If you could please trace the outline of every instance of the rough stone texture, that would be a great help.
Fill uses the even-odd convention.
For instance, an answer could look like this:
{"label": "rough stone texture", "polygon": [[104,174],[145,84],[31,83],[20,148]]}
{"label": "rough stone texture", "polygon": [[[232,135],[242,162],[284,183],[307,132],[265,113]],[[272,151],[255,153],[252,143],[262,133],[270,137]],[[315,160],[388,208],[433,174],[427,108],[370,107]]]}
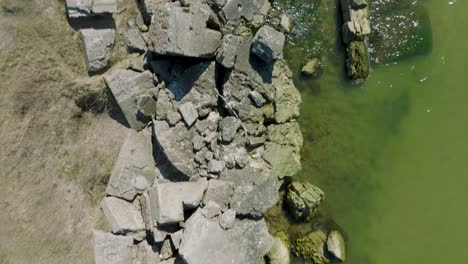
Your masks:
{"label": "rough stone texture", "polygon": [[[266,65],[258,58],[250,53],[250,48],[252,41],[252,37],[244,37],[240,46],[235,65],[231,73],[225,78],[227,79],[223,87],[223,96],[226,103],[226,108],[231,111],[235,111],[240,120],[244,122],[249,122],[262,123],[267,119],[272,119],[274,116],[274,107],[272,103],[274,98],[275,92],[272,86],[272,65]],[[259,92],[266,101],[262,107],[257,107],[252,101],[248,95],[253,91]]]}
{"label": "rough stone texture", "polygon": [[292,73],[287,65],[285,61],[279,61],[274,66],[272,84],[275,90],[275,121],[278,123],[284,123],[298,118],[300,113],[301,96],[298,90],[294,85],[292,78]]}
{"label": "rough stone texture", "polygon": [[299,148],[303,146],[303,139],[300,127],[298,122],[289,122],[291,123],[277,124],[272,124],[267,127],[267,137],[268,141],[275,142],[283,145],[287,145]]}
{"label": "rough stone texture", "polygon": [[111,14],[117,12],[117,0],[66,0],[66,5],[69,18],[71,19],[90,16],[104,14]]}
{"label": "rough stone texture", "polygon": [[148,118],[149,118],[155,115],[156,111],[156,102],[151,94],[143,94],[137,97],[137,105],[138,113]]}
{"label": "rough stone texture", "polygon": [[159,183],[149,191],[152,204],[152,212],[154,212],[155,221],[159,224],[170,224],[184,221],[184,209],[194,209],[199,205],[203,197],[203,195],[207,187],[207,183],[206,179],[202,179],[197,182],[189,182]]}
{"label": "rough stone texture", "polygon": [[235,222],[236,218],[236,211],[232,209],[228,209],[222,214],[219,220],[219,225],[220,223],[221,228],[226,229],[226,230],[234,227]]}
{"label": "rough stone texture", "polygon": [[170,127],[166,121],[154,121],[154,128],[157,144],[172,165],[173,166],[182,173],[189,177],[195,174],[194,161],[195,154],[193,152],[192,143],[192,139],[194,136],[194,129],[188,130],[184,124],[180,123],[173,127]]}
{"label": "rough stone texture", "polygon": [[124,33],[124,37],[126,42],[127,48],[130,52],[133,52],[144,53],[146,49],[146,44],[138,28],[133,28],[131,29],[130,29]]}
{"label": "rough stone texture", "polygon": [[277,31],[273,28],[269,26],[264,26],[258,30],[253,41],[252,46],[252,52],[255,54],[265,62],[270,64],[271,62],[282,58],[284,44],[285,42],[285,37],[282,33]]}
{"label": "rough stone texture", "polygon": [[151,90],[154,89],[153,76],[151,72],[147,71],[141,73],[129,70],[115,70],[105,76],[104,75],[104,80],[111,91],[131,128],[137,130],[141,130],[149,120],[143,119],[138,115],[138,97],[146,93],[151,93]]}
{"label": "rough stone texture", "polygon": [[221,136],[223,141],[227,142],[231,142],[234,138],[235,137],[240,126],[240,122],[237,118],[233,116],[229,116],[222,119],[219,125],[220,126]]}
{"label": "rough stone texture", "polygon": [[221,33],[215,30],[207,28],[207,23],[211,14],[211,10],[209,6],[201,1],[189,7],[182,7],[175,3],[168,3],[158,6],[154,12],[153,19],[150,29],[150,37],[153,42],[153,49],[157,54],[166,55],[171,55],[206,58],[210,58],[214,57],[220,41],[222,37]]}
{"label": "rough stone texture", "polygon": [[232,228],[226,230],[220,227],[218,216],[210,219],[204,216],[204,209],[198,209],[187,221],[181,245],[179,249],[179,253],[186,262],[192,264],[208,264],[233,263],[258,264],[263,256],[269,251],[274,241],[268,232],[267,227],[264,220],[256,221],[246,219],[244,220],[236,220]]}
{"label": "rough stone texture", "polygon": [[213,201],[220,205],[223,210],[228,209],[234,192],[234,183],[230,182],[218,180],[208,180],[208,186],[203,199],[203,204],[207,204],[209,201]]}
{"label": "rough stone texture", "polygon": [[179,249],[181,241],[182,241],[183,233],[183,229],[180,230],[170,235],[172,243],[173,244],[175,249]]}
{"label": "rough stone texture", "polygon": [[288,176],[293,176],[301,170],[300,155],[297,147],[290,146],[286,145],[282,145],[274,142],[265,142],[265,152],[263,156],[264,160],[271,166],[274,177],[282,178]]}
{"label": "rough stone texture", "polygon": [[369,74],[369,59],[367,49],[363,41],[351,41],[346,48],[347,55],[346,64],[347,72],[349,77],[354,80],[362,80],[366,78]]}
{"label": "rough stone texture", "polygon": [[128,135],[120,151],[111,173],[106,191],[107,194],[129,200],[133,200],[136,194],[143,191],[152,185],[156,177],[154,161],[152,154],[152,148],[150,134],[148,131],[138,132],[130,130]]}
{"label": "rough stone texture", "polygon": [[189,102],[182,104],[179,108],[179,112],[180,112],[182,117],[187,125],[187,126],[191,127],[197,119],[198,118],[198,114],[197,110],[194,105],[190,102]]}
{"label": "rough stone texture", "polygon": [[130,237],[114,235],[112,234],[97,230],[93,230],[93,235],[95,264],[125,264],[132,263],[132,253],[133,239]]}
{"label": "rough stone texture", "polygon": [[339,231],[334,230],[329,233],[326,244],[327,244],[327,250],[335,257],[339,260],[343,262],[346,260],[345,242],[343,237],[340,233]]}
{"label": "rough stone texture", "polygon": [[139,1],[141,4],[141,9],[143,17],[145,20],[145,21],[149,23],[151,20],[152,15],[155,13],[158,8],[166,3],[168,3],[172,1],[170,0],[139,0]]}
{"label": "rough stone texture", "polygon": [[259,217],[269,209],[275,205],[279,198],[278,195],[278,190],[277,181],[272,177],[260,174],[260,172],[249,166],[242,169],[238,169],[224,170],[220,178],[234,183],[234,193],[230,204],[230,208],[235,210],[239,215]]}
{"label": "rough stone texture", "polygon": [[115,234],[124,234],[132,237],[137,240],[142,240],[145,236],[145,227],[142,216],[139,210],[132,204],[124,200],[114,197],[105,197],[101,202],[101,207],[106,217],[112,228],[112,232]]}
{"label": "rough stone texture", "polygon": [[145,225],[146,230],[151,233],[155,233],[154,232],[155,223],[153,221],[153,214],[151,211],[151,203],[148,191],[146,191],[139,197],[139,201],[141,209],[142,218]]}
{"label": "rough stone texture", "polygon": [[326,234],[322,230],[318,230],[296,239],[294,247],[294,251],[296,255],[304,257],[306,259],[312,260],[316,264],[324,264],[329,263],[329,261],[324,254],[324,249],[326,238]]}
{"label": "rough stone texture", "polygon": [[171,239],[168,239],[164,240],[162,247],[161,245],[160,253],[159,255],[162,260],[166,260],[172,257],[174,254],[175,249],[173,245],[172,244]]}
{"label": "rough stone texture", "polygon": [[147,240],[143,240],[142,242],[137,245],[134,249],[134,259],[132,264],[155,264],[159,263],[159,257],[157,251],[155,247],[148,244]]}
{"label": "rough stone texture", "polygon": [[267,14],[270,7],[270,2],[267,0],[227,0],[222,9],[224,15],[226,19],[230,25],[240,25],[242,18],[250,22],[253,26],[258,27],[263,24],[265,15]]}
{"label": "rough stone texture", "polygon": [[102,72],[108,65],[110,58],[111,54],[111,50],[114,46],[115,34],[115,29],[94,29],[90,28],[88,29],[80,29],[80,33],[82,38],[85,54],[85,60],[89,74],[94,74]]}
{"label": "rough stone texture", "polygon": [[317,187],[309,183],[303,183],[295,181],[289,185],[285,201],[288,206],[291,213],[297,220],[306,220],[314,211],[318,206],[325,196],[324,192]]}
{"label": "rough stone texture", "polygon": [[365,36],[369,35],[371,32],[371,28],[367,16],[367,12],[363,9],[359,10],[351,10],[350,15],[350,21],[345,22],[342,27],[343,40],[346,44],[353,40],[363,40]]}
{"label": "rough stone texture", "polygon": [[221,46],[218,51],[217,54],[216,61],[220,64],[226,68],[232,68],[234,67],[237,56],[237,52],[242,40],[242,37],[233,35],[232,34],[228,34],[223,37]]}
{"label": "rough stone texture", "polygon": [[221,172],[224,168],[225,167],[225,163],[222,161],[215,160],[211,160],[208,164],[208,172],[210,173],[217,174],[221,173]]}

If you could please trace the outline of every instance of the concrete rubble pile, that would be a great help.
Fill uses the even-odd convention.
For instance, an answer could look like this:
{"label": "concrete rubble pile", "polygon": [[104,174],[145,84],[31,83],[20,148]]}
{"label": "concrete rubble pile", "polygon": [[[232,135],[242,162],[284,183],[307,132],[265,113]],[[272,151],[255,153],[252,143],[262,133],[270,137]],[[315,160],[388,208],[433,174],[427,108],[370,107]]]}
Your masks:
{"label": "concrete rubble pile", "polygon": [[[269,0],[230,0],[222,1],[200,0],[139,0],[141,14],[128,22],[129,29],[123,33],[129,53],[137,54],[126,69],[112,69],[104,75],[104,79],[120,108],[131,130],[122,147],[115,163],[101,207],[111,227],[111,232],[94,231],[94,240],[96,263],[185,263],[189,264],[232,263],[259,264],[276,241],[269,233],[262,215],[279,200],[278,190],[285,177],[295,175],[301,167],[299,154],[303,139],[297,122],[301,97],[292,80],[292,74],[283,58],[284,34],[265,24],[265,17],[270,7]],[[91,16],[110,6],[112,1],[67,1],[69,16]],[[83,4],[72,8],[69,2]],[[98,9],[98,2],[107,3]]]}

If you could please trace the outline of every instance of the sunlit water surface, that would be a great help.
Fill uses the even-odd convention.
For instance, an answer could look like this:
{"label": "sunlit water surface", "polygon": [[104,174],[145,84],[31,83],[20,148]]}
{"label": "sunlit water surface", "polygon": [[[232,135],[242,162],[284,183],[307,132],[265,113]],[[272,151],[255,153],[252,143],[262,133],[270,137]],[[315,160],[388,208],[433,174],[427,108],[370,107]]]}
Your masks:
{"label": "sunlit water surface", "polygon": [[[336,36],[321,42],[316,39],[323,37],[318,30],[306,33],[306,38],[289,44],[285,54],[294,73],[298,73],[300,65],[308,58],[319,55],[324,59],[325,70],[322,76],[316,80],[304,79],[297,74],[295,81],[303,96],[301,123],[305,140],[305,144],[302,155],[304,168],[299,177],[310,181],[324,189],[327,195],[325,207],[346,233],[348,256],[347,264],[422,263],[429,264],[452,263],[467,263],[466,239],[468,235],[468,44],[468,0],[425,0],[423,4],[431,21],[432,33],[432,43],[430,51],[423,55],[409,57],[390,64],[374,65],[369,79],[363,86],[352,86],[343,80],[342,56]],[[328,25],[335,22],[333,4],[322,4],[323,12],[319,12],[308,22],[312,28],[316,22]],[[290,4],[287,10],[299,17],[312,6],[305,4],[295,4],[287,0],[282,1]],[[334,29],[323,26],[322,33],[334,35]]]}

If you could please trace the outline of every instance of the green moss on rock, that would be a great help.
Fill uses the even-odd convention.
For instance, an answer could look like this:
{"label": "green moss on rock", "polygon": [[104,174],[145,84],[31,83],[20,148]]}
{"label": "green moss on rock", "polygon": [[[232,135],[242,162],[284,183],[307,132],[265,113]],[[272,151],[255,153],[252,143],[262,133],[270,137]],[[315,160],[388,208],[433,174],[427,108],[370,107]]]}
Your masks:
{"label": "green moss on rock", "polygon": [[324,246],[326,242],[327,236],[322,230],[318,230],[310,233],[304,236],[297,238],[294,244],[293,252],[296,256],[300,256],[306,259],[311,260],[316,264],[324,264],[329,262],[329,259],[326,258],[324,254]]}
{"label": "green moss on rock", "polygon": [[365,45],[364,41],[351,41],[346,49],[347,53],[347,57],[346,64],[348,72],[348,76],[353,80],[357,80],[366,79],[369,74],[369,61],[367,49]]}

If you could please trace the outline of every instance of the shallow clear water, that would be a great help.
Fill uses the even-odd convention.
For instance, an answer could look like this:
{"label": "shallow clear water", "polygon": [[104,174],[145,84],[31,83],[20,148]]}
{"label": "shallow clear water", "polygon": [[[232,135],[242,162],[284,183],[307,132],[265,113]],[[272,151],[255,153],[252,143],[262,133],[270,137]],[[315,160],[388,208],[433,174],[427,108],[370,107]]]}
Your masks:
{"label": "shallow clear water", "polygon": [[[465,243],[468,232],[468,190],[468,50],[468,37],[465,29],[468,24],[468,0],[426,0],[422,2],[426,8],[432,27],[432,43],[430,52],[423,56],[416,56],[385,65],[374,66],[369,80],[363,86],[351,86],[343,80],[342,55],[333,37],[328,41],[330,50],[321,53],[325,63],[324,75],[315,80],[305,80],[297,75],[296,84],[301,90],[303,98],[301,122],[305,140],[303,155],[304,168],[299,177],[309,180],[324,189],[327,195],[325,208],[345,231],[348,244],[348,263],[354,264],[419,263],[466,263],[468,256]],[[300,64],[309,56],[317,56],[312,39],[318,35],[311,32],[307,39],[289,45],[286,56],[294,72],[298,72]]]}

